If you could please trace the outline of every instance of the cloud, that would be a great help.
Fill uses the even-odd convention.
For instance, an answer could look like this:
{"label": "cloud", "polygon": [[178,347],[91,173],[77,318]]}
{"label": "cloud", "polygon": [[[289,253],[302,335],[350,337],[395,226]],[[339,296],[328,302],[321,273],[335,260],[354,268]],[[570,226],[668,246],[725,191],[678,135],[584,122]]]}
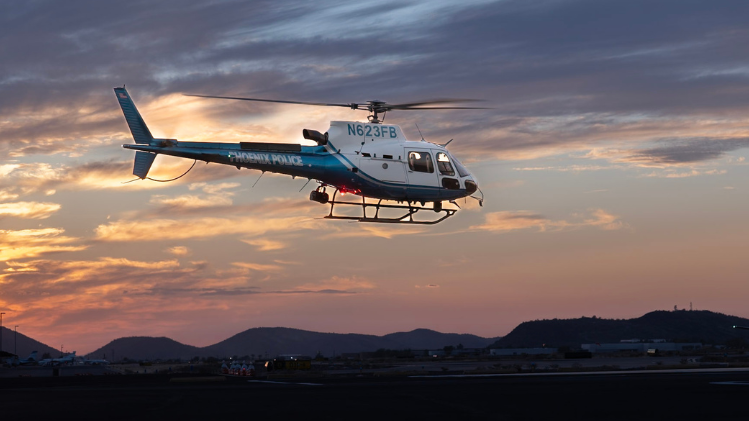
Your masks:
{"label": "cloud", "polygon": [[[132,180],[132,161],[105,160],[73,165],[66,165],[43,163],[29,163],[6,165],[5,174],[0,180],[0,188],[13,188],[15,193],[29,194],[36,192],[47,192],[53,189],[79,190],[117,189],[122,190],[163,189],[172,183],[160,183],[144,180],[140,180],[130,183],[122,183]],[[189,178],[190,182],[214,180],[236,176],[237,170],[224,166],[196,166],[191,173]],[[167,179],[172,178],[184,172],[191,164],[187,161],[170,159],[155,166],[149,176],[158,179]],[[185,184],[186,180],[182,179],[172,182],[178,184]],[[179,203],[179,198],[174,200]]]}
{"label": "cloud", "polygon": [[488,231],[498,233],[535,228],[540,232],[555,231],[585,227],[596,227],[603,230],[618,230],[625,226],[618,216],[609,213],[602,209],[592,209],[587,216],[583,215],[578,215],[576,219],[571,221],[563,220],[552,220],[547,218],[542,215],[529,211],[508,211],[494,212],[486,214],[484,224],[470,227],[472,230],[483,231]]}
{"label": "cloud", "polygon": [[226,235],[260,236],[270,232],[286,232],[321,228],[321,222],[305,217],[267,218],[257,217],[248,217],[231,219],[225,218],[203,217],[201,218],[174,219],[130,220],[121,220],[98,226],[95,230],[97,240],[109,242],[153,241],[197,239]]}
{"label": "cloud", "polygon": [[241,240],[250,245],[254,246],[260,251],[269,251],[280,250],[286,248],[287,246],[285,243],[278,241],[266,239],[253,239],[249,240]]}
{"label": "cloud", "polygon": [[203,182],[189,184],[188,188],[192,191],[199,189],[203,190],[207,194],[202,196],[188,194],[177,196],[155,195],[151,197],[150,203],[154,204],[161,205],[157,213],[164,213],[187,212],[199,209],[216,208],[227,207],[233,204],[231,197],[234,196],[234,192],[230,192],[225,190],[240,186],[240,183],[226,183],[210,184]]}
{"label": "cloud", "polygon": [[184,195],[172,197],[161,195],[155,195],[151,197],[150,203],[154,204],[163,205],[162,209],[168,212],[174,210],[209,208],[219,206],[231,206],[233,202],[230,197],[212,196],[206,198],[194,195]]}
{"label": "cloud", "polygon": [[612,166],[590,165],[568,165],[570,166],[559,167],[555,166],[537,167],[519,167],[513,168],[513,170],[520,171],[548,171],[571,172],[594,171],[608,170],[622,168],[621,166]]}
{"label": "cloud", "polygon": [[334,276],[331,278],[320,282],[303,284],[291,291],[307,292],[348,293],[353,293],[359,290],[365,289],[366,290],[376,288],[375,284],[365,279],[355,277],[342,277]]}
{"label": "cloud", "polygon": [[[7,17],[4,27],[20,40],[6,52],[2,67],[4,96],[0,99],[0,156],[60,153],[84,155],[131,141],[107,80],[137,80],[137,104],[155,134],[184,140],[261,141],[300,141],[299,127],[326,124],[331,117],[351,118],[353,111],[184,98],[181,92],[253,94],[276,98],[341,101],[377,94],[395,102],[438,95],[486,98],[496,110],[421,112],[428,138],[455,138],[455,153],[475,159],[524,159],[582,150],[596,143],[625,142],[633,146],[679,131],[680,135],[727,136],[744,122],[742,89],[747,73],[743,52],[747,39],[741,19],[748,6],[735,3],[710,6],[667,0],[654,7],[644,0],[613,2],[604,6],[592,0],[534,3],[512,0],[499,2],[476,1],[456,3],[331,4],[323,9],[280,3],[261,8],[231,3],[167,2],[155,10],[134,6],[126,16],[112,18],[102,6],[89,1],[85,12],[64,23],[54,17],[67,12],[49,1],[7,14],[39,22],[34,31]],[[713,153],[678,153],[642,150],[630,159],[682,162],[686,159],[712,159]],[[110,177],[83,180],[84,188],[109,188],[123,180]],[[365,33],[347,31],[351,24],[372,26]],[[309,23],[319,19],[330,23],[324,31]],[[118,55],[102,63],[100,57],[116,48]],[[384,42],[374,47],[369,40],[375,32]],[[118,174],[129,175],[132,163],[126,162]],[[201,28],[186,36],[180,28]],[[648,18],[642,19],[640,8],[649,7]],[[410,121],[396,113],[394,123]],[[150,188],[151,183],[137,182],[138,188]],[[637,33],[632,32],[631,21],[638,21]],[[262,125],[248,115],[262,117]],[[425,78],[423,68],[432,69]]]}
{"label": "cloud", "polygon": [[171,247],[166,249],[165,252],[166,252],[175,256],[186,256],[190,254],[191,252],[189,248],[184,246],[174,246],[176,247]]}
{"label": "cloud", "polygon": [[699,176],[710,175],[723,175],[728,172],[725,170],[719,170],[715,169],[709,170],[698,170],[694,169],[685,171],[681,171],[672,169],[667,169],[662,171],[656,171],[643,175],[643,177],[660,178],[683,178]]}
{"label": "cloud", "polygon": [[[307,200],[302,200],[297,197],[285,198],[277,197],[265,198],[259,202],[234,204],[224,200],[214,200],[210,198],[199,197],[193,204],[183,196],[172,197],[166,196],[160,196],[157,200],[150,203],[159,205],[153,208],[146,208],[127,214],[130,219],[142,219],[161,218],[166,214],[172,217],[201,217],[206,215],[217,216],[245,217],[249,215],[256,217],[300,216],[304,215],[315,216],[319,214],[320,206]],[[162,198],[166,199],[162,204]]]}
{"label": "cloud", "polygon": [[13,200],[17,198],[18,198],[18,194],[11,193],[9,190],[0,190],[0,202],[8,200]]}
{"label": "cloud", "polygon": [[60,209],[61,205],[55,203],[41,202],[12,202],[10,203],[0,203],[0,219],[9,216],[30,219],[45,219],[49,217]]}
{"label": "cloud", "polygon": [[199,183],[193,183],[189,185],[189,190],[202,189],[205,193],[213,195],[222,194],[232,196],[235,194],[232,192],[226,192],[226,190],[238,187],[242,184],[238,183],[225,183],[209,184],[203,182]]}
{"label": "cloud", "polygon": [[[35,260],[23,262],[11,261],[6,262],[7,267],[0,275],[0,283],[4,286],[0,303],[11,303],[16,316],[30,325],[45,326],[50,329],[65,331],[72,335],[85,323],[86,331],[99,332],[113,327],[120,328],[154,317],[153,323],[159,323],[158,314],[166,314],[182,309],[187,310],[188,306],[180,297],[137,296],[158,287],[200,284],[200,279],[195,276],[196,270],[191,268],[180,268],[177,260],[168,260],[147,262],[122,258],[105,257],[97,260]],[[205,303],[193,301],[189,306],[194,309],[205,308]],[[107,327],[90,323],[93,316],[98,322],[111,325]],[[202,284],[211,284],[207,279]]]}
{"label": "cloud", "polygon": [[43,228],[45,229],[7,230],[0,230],[0,261],[9,261],[33,258],[52,253],[56,253],[78,251],[86,249],[89,246],[83,245],[74,245],[79,242],[79,238],[64,236],[64,230],[56,228]]}
{"label": "cloud", "polygon": [[705,138],[665,139],[657,141],[660,146],[652,148],[639,150],[623,159],[623,161],[648,166],[655,166],[689,164],[721,158],[728,152],[749,147],[749,138]]}
{"label": "cloud", "polygon": [[281,266],[270,264],[266,264],[243,262],[235,262],[231,265],[242,268],[260,272],[266,272],[279,271],[282,269]]}

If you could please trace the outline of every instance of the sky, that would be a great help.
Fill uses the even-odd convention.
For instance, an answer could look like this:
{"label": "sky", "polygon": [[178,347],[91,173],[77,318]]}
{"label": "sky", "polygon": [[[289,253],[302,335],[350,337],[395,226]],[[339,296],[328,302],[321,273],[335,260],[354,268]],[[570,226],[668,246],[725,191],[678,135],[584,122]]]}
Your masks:
{"label": "sky", "polygon": [[[505,335],[524,320],[589,316],[631,319],[653,310],[690,307],[748,317],[749,161],[749,57],[748,3],[741,1],[642,0],[356,1],[74,1],[29,0],[0,2],[0,305],[5,325],[54,347],[89,352],[121,336],[167,336],[187,344],[205,347],[251,327],[283,326],[324,332],[381,334],[422,328],[492,337]],[[133,152],[120,147],[133,141],[111,88],[125,84],[154,136],[190,141],[303,143],[302,128],[326,131],[331,120],[366,120],[366,114],[348,109],[214,100],[182,96],[186,93],[322,102],[360,102],[377,99],[394,103],[439,98],[482,98],[485,110],[389,112],[387,123],[400,125],[408,137],[438,143],[454,139],[448,148],[474,173],[486,198],[483,208],[468,200],[457,215],[435,226],[387,226],[323,220],[327,207],[307,200],[313,183],[276,175],[200,163],[186,176],[172,183],[132,180]],[[159,155],[150,175],[164,180],[184,173],[192,162]]]}

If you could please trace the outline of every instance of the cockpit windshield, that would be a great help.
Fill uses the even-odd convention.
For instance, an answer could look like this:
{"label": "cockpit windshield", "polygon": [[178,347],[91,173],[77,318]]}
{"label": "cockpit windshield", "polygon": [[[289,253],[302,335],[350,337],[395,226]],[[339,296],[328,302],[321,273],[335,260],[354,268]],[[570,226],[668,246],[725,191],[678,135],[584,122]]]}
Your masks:
{"label": "cockpit windshield", "polygon": [[436,154],[437,162],[437,166],[441,174],[444,175],[454,176],[455,173],[448,157],[444,152],[437,152]]}
{"label": "cockpit windshield", "polygon": [[453,155],[449,154],[458,172],[458,173],[461,177],[465,177],[470,176],[470,174],[466,168],[461,164],[459,160],[454,157]]}

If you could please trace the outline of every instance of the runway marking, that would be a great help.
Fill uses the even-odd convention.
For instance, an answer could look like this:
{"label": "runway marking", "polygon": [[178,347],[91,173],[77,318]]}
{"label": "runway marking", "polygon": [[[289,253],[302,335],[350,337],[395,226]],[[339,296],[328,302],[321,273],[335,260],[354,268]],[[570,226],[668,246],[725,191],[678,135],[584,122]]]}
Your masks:
{"label": "runway marking", "polygon": [[710,382],[710,384],[721,385],[734,385],[749,386],[749,382],[745,381],[727,381],[723,382]]}
{"label": "runway marking", "polygon": [[516,377],[539,376],[576,376],[599,375],[620,375],[643,374],[688,374],[695,373],[704,374],[726,372],[744,372],[749,371],[749,368],[700,368],[698,369],[671,369],[659,370],[655,369],[649,370],[627,370],[605,371],[577,372],[546,372],[524,373],[490,374],[460,374],[428,375],[423,375],[407,376],[410,378],[470,378],[493,377]]}
{"label": "runway marking", "polygon": [[273,381],[259,380],[248,380],[248,382],[253,383],[268,383],[275,384],[292,385],[296,385],[315,386],[323,386],[323,384],[311,383],[305,383],[283,382]]}

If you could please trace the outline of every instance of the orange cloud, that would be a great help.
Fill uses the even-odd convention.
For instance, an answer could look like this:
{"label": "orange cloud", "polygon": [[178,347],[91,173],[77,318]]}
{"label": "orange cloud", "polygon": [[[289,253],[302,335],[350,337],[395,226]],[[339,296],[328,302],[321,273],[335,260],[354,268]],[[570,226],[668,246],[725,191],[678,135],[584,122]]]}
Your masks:
{"label": "orange cloud", "polygon": [[9,203],[0,203],[0,217],[9,216],[30,219],[46,219],[61,208],[61,205],[55,203],[41,202],[13,202]]}
{"label": "orange cloud", "polygon": [[185,256],[190,254],[190,249],[186,247],[182,246],[176,246],[166,249],[165,251],[170,254],[177,256]]}
{"label": "orange cloud", "polygon": [[[151,189],[162,189],[174,184],[186,184],[188,178],[177,180],[172,183],[159,183],[147,180],[138,180],[128,183],[123,183],[134,179],[132,172],[132,161],[117,161],[109,160],[84,163],[76,166],[60,165],[53,165],[46,163],[9,164],[0,166],[0,189],[12,188],[21,193],[26,194],[37,192],[49,192],[55,189],[76,190],[120,189],[132,190]],[[170,179],[183,173],[192,165],[191,161],[159,155],[156,160],[149,176],[155,179]],[[210,166],[196,165],[191,172],[189,178],[190,182],[201,182],[237,176],[239,172],[232,167],[217,165]]]}
{"label": "orange cloud", "polygon": [[112,222],[106,225],[100,225],[95,230],[97,240],[115,242],[179,240],[194,238],[207,238],[222,235],[234,234],[259,236],[271,232],[285,232],[319,228],[322,222],[305,217],[269,218],[238,218],[234,219],[206,217],[176,220],[172,219],[138,220],[132,221],[128,220]]}
{"label": "orange cloud", "polygon": [[471,230],[497,232],[504,232],[534,228],[540,232],[551,231],[557,231],[567,229],[575,229],[587,226],[590,226],[605,230],[615,230],[623,228],[624,224],[620,221],[618,216],[609,213],[602,209],[592,209],[589,216],[581,221],[551,220],[539,214],[529,211],[505,211],[488,213],[485,217],[485,222],[481,225],[471,227]]}
{"label": "orange cloud", "polygon": [[278,271],[282,269],[279,265],[265,264],[254,263],[244,262],[236,262],[231,264],[233,265],[242,268],[261,272]]}
{"label": "orange cloud", "polygon": [[18,198],[18,194],[12,193],[8,190],[0,190],[0,201],[13,200],[17,198]]}
{"label": "orange cloud", "polygon": [[244,240],[240,240],[250,245],[254,246],[260,251],[268,251],[279,250],[285,248],[286,244],[282,242],[273,240],[266,239],[260,239]]}
{"label": "orange cloud", "polygon": [[230,206],[233,202],[229,197],[211,196],[206,198],[195,195],[184,195],[172,197],[160,195],[155,195],[151,197],[150,203],[155,204],[162,205],[168,208],[193,209],[213,207],[216,206]]}
{"label": "orange cloud", "polygon": [[375,284],[365,279],[362,279],[355,276],[348,278],[333,276],[332,278],[316,283],[306,283],[293,289],[297,291],[320,292],[326,291],[353,292],[358,289],[371,289],[375,288]]}
{"label": "orange cloud", "polygon": [[6,261],[24,259],[38,257],[45,254],[85,250],[88,247],[84,245],[72,245],[80,239],[62,235],[65,230],[54,228],[44,228],[46,229],[8,230],[0,230],[0,261]]}

